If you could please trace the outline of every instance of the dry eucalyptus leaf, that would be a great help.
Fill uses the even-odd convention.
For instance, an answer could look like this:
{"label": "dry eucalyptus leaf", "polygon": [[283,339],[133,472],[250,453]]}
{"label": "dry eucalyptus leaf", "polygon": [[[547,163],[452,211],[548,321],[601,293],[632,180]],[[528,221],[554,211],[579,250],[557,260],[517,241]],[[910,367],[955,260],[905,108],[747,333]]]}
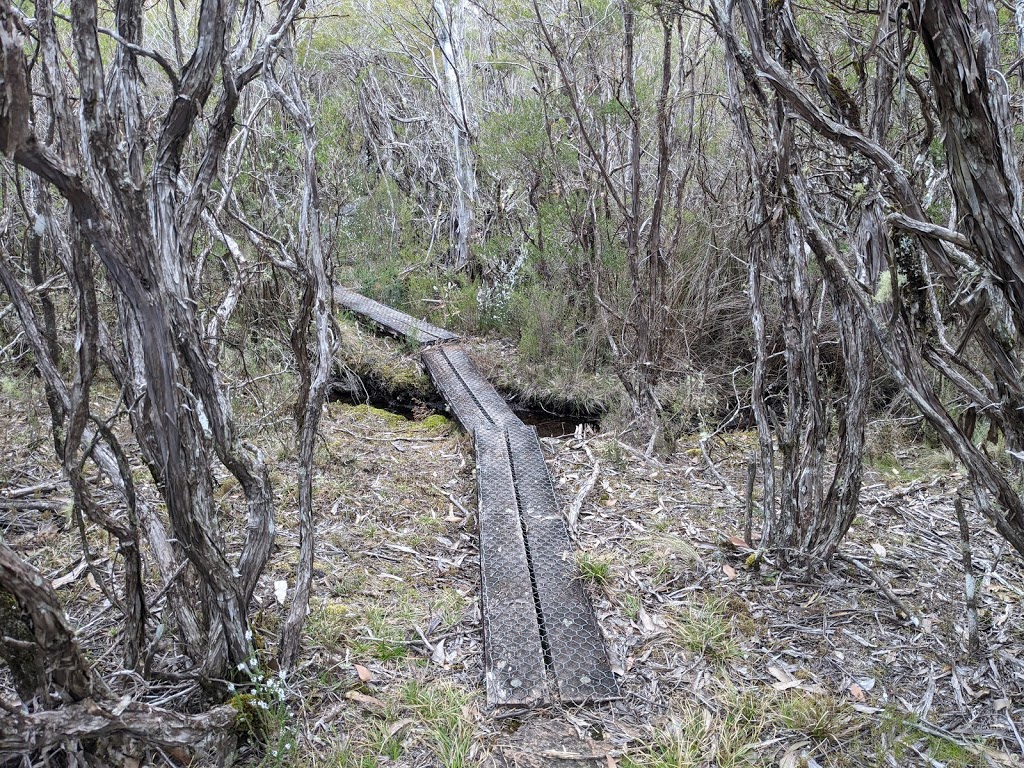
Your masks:
{"label": "dry eucalyptus leaf", "polygon": [[360,680],[365,683],[371,682],[372,678],[372,673],[365,667],[359,664],[354,664],[354,668]]}

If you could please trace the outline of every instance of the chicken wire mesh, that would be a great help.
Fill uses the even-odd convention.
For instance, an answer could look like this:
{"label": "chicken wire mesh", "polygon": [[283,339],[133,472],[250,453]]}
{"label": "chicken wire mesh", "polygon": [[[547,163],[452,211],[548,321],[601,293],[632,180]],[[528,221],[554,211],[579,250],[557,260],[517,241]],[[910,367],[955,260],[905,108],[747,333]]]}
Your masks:
{"label": "chicken wire mesh", "polygon": [[422,357],[435,384],[445,397],[452,411],[467,432],[471,433],[480,428],[504,424],[510,421],[518,421],[507,404],[479,372],[464,351],[456,347],[439,346],[424,350]]}
{"label": "chicken wire mesh", "polygon": [[548,692],[540,629],[504,431],[500,428],[486,427],[475,430],[479,508],[479,527],[484,636],[486,659],[485,683],[488,701],[493,704],[529,705],[546,700]]}
{"label": "chicken wire mesh", "polygon": [[438,342],[457,339],[458,337],[448,331],[394,309],[348,289],[337,286],[334,293],[335,301],[349,311],[362,315],[386,330],[422,344],[430,344]]}
{"label": "chicken wire mesh", "polygon": [[600,701],[619,698],[621,694],[607,657],[603,638],[588,596],[584,588],[571,543],[556,499],[553,485],[536,431],[521,423],[506,425],[506,434],[515,490],[526,535],[526,545],[537,596],[542,631],[561,700],[568,702]]}
{"label": "chicken wire mesh", "polygon": [[[422,357],[433,380],[463,427],[474,436],[477,457],[482,595],[486,661],[485,684],[491,704],[531,705],[547,702],[553,686],[562,702],[590,702],[620,698],[620,693],[591,604],[583,584],[536,431],[521,422],[460,347],[438,346],[422,350]],[[341,287],[334,292],[337,302],[391,332],[426,345],[457,339],[453,334]]]}

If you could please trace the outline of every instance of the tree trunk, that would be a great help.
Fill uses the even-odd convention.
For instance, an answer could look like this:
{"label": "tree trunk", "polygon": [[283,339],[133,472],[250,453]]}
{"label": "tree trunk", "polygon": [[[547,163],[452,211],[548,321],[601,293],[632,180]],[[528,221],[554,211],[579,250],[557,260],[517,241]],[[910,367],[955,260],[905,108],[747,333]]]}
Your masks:
{"label": "tree trunk", "polygon": [[464,0],[434,0],[434,10],[436,18],[435,37],[441,54],[444,86],[452,121],[452,145],[456,187],[454,199],[454,212],[452,238],[455,255],[454,268],[462,269],[472,264],[471,248],[474,225],[474,210],[476,199],[476,164],[474,155],[472,119],[468,96],[469,72],[466,60],[463,19],[465,12]]}

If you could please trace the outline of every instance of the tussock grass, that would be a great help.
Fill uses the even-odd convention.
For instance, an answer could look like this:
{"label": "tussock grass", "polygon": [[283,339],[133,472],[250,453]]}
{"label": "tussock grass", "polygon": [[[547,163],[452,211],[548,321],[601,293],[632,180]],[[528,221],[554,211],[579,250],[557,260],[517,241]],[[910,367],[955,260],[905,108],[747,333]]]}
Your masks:
{"label": "tussock grass", "polygon": [[864,723],[847,707],[833,697],[798,691],[781,692],[766,686],[741,689],[718,676],[709,695],[698,702],[685,696],[672,703],[668,716],[657,729],[652,743],[627,756],[622,768],[749,768],[753,767],[774,768],[780,764],[776,750],[765,750],[768,745],[792,743],[791,762],[781,764],[794,767],[808,764],[801,761],[799,745],[816,750],[828,743],[836,743],[863,727]]}
{"label": "tussock grass", "polygon": [[443,768],[466,768],[474,763],[471,759],[473,741],[473,727],[467,712],[467,705],[470,698],[468,693],[453,683],[446,681],[425,684],[416,680],[410,680],[403,689],[402,700],[422,721],[432,753]]}
{"label": "tussock grass", "polygon": [[740,648],[736,638],[736,631],[732,622],[732,612],[726,600],[714,597],[695,597],[694,600],[683,608],[680,614],[672,621],[672,630],[677,641],[681,646],[713,663],[724,663],[740,656]]}
{"label": "tussock grass", "polygon": [[590,552],[580,551],[576,553],[576,562],[579,569],[580,575],[584,582],[594,586],[604,586],[612,580],[612,570],[611,561],[606,555],[596,555]]}

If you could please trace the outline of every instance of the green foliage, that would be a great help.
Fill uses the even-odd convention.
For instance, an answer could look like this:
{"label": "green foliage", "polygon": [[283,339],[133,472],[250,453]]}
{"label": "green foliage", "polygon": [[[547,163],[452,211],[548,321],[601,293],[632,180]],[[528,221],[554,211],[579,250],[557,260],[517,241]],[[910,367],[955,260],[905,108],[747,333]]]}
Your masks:
{"label": "green foliage", "polygon": [[402,699],[427,726],[432,752],[442,768],[464,768],[469,765],[469,757],[473,741],[473,731],[466,712],[469,697],[461,688],[449,682],[423,683],[417,680],[412,680],[403,688]]}
{"label": "green foliage", "polygon": [[602,586],[610,582],[612,575],[611,562],[606,557],[582,551],[577,553],[576,562],[583,580],[594,586]]}
{"label": "green foliage", "polygon": [[294,728],[291,724],[292,715],[287,703],[284,675],[276,675],[263,670],[255,656],[247,663],[239,664],[238,670],[247,681],[243,689],[232,697],[228,703],[237,711],[235,725],[241,736],[262,748],[264,755],[261,766],[278,766],[289,765],[295,762],[296,736]]}

